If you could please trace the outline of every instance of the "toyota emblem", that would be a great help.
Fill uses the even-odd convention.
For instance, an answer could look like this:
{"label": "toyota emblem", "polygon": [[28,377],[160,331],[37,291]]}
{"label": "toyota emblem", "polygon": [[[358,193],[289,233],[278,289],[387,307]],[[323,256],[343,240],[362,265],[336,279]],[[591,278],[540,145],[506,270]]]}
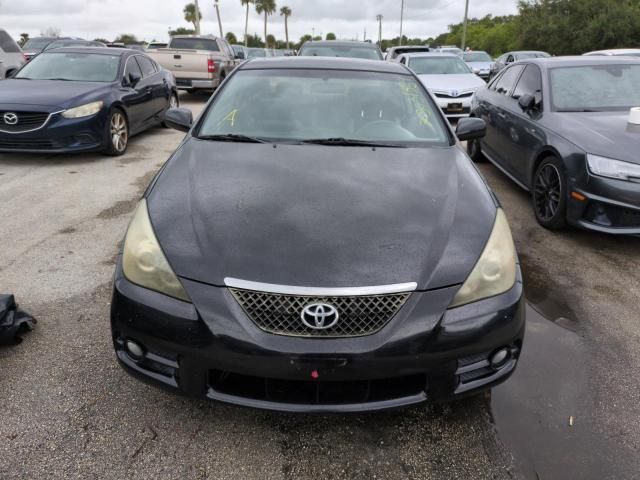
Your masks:
{"label": "toyota emblem", "polygon": [[334,306],[323,303],[316,303],[305,306],[301,313],[301,318],[304,325],[315,330],[326,330],[332,328],[338,323],[339,317],[338,311]]}
{"label": "toyota emblem", "polygon": [[8,112],[10,113],[5,113],[3,117],[5,124],[10,125],[16,125],[18,122],[18,118],[17,114]]}
{"label": "toyota emblem", "polygon": [[459,96],[459,91],[455,90],[452,90],[451,92],[451,96],[455,98]]}

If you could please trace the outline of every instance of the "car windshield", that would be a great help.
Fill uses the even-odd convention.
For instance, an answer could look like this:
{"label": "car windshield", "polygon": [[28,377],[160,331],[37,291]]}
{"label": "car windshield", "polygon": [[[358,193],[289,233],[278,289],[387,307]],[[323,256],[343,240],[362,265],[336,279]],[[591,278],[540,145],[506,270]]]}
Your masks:
{"label": "car windshield", "polygon": [[19,79],[44,80],[64,80],[75,81],[108,82],[116,80],[120,62],[120,55],[110,55],[83,53],[51,52],[38,55],[21,69],[15,77]]}
{"label": "car windshield", "polygon": [[96,42],[83,41],[79,40],[69,40],[67,41],[56,41],[51,43],[45,47],[45,51],[66,47],[71,47],[75,46],[82,47],[98,47],[103,46]]}
{"label": "car windshield", "polygon": [[32,50],[41,50],[46,46],[54,40],[47,38],[35,38],[27,41],[25,45],[23,46],[23,50],[27,51]]}
{"label": "car windshield", "polygon": [[518,60],[536,58],[546,58],[550,57],[550,55],[544,52],[526,52],[524,53],[518,53],[516,56]]}
{"label": "car windshield", "polygon": [[382,56],[380,52],[377,48],[365,46],[323,45],[306,45],[301,51],[299,55],[304,56],[337,57],[354,58],[374,60],[383,60]]}
{"label": "car windshield", "polygon": [[464,61],[467,62],[491,62],[492,58],[485,52],[473,52],[469,53],[465,53],[463,56]]}
{"label": "car windshield", "polygon": [[473,73],[463,60],[457,57],[439,57],[435,56],[433,57],[419,57],[411,58],[409,62],[409,66],[416,74],[421,75],[456,74],[468,74]]}
{"label": "car windshield", "polygon": [[640,64],[606,64],[587,66],[554,68],[550,70],[551,99],[554,110],[561,111],[607,111],[624,110],[640,105]]}
{"label": "car windshield", "polygon": [[255,48],[251,48],[249,49],[248,50],[248,58],[263,58],[267,56],[267,54],[266,50],[262,49]]}
{"label": "car windshield", "polygon": [[205,114],[197,135],[201,138],[224,135],[252,137],[265,141],[283,141],[296,143],[321,139],[334,140],[336,145],[347,140],[402,146],[448,145],[449,138],[440,113],[423,88],[411,75],[335,70],[246,70],[238,72],[216,97],[215,101]]}

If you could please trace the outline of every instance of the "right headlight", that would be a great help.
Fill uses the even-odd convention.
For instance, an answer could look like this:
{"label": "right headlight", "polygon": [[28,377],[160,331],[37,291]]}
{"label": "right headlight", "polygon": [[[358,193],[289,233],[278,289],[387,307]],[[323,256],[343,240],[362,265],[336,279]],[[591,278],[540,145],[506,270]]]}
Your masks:
{"label": "right headlight", "polygon": [[635,181],[640,180],[640,165],[618,160],[591,154],[587,154],[587,159],[590,171],[595,175],[622,180],[631,181]]}
{"label": "right headlight", "polygon": [[503,210],[498,208],[493,229],[485,248],[471,273],[456,295],[449,309],[504,293],[511,289],[516,282],[517,268],[517,254],[509,225]]}
{"label": "right headlight", "polygon": [[187,302],[191,301],[176,275],[171,268],[156,238],[149,218],[146,199],[142,199],[139,204],[127,232],[123,252],[123,272],[126,278],[133,283]]}

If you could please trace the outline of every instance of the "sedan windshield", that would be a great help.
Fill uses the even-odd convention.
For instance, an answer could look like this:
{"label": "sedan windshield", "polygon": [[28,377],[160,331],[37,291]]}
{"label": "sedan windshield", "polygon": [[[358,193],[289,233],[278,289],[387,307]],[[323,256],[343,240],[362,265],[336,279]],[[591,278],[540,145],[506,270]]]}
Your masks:
{"label": "sedan windshield", "polygon": [[464,61],[467,62],[491,62],[492,58],[485,52],[473,52],[469,53],[465,53],[463,56]]}
{"label": "sedan windshield", "polygon": [[103,82],[111,82],[116,80],[121,57],[117,55],[111,55],[80,53],[52,52],[40,54],[24,66],[14,78],[36,80],[57,80]]}
{"label": "sedan windshield", "polygon": [[35,38],[27,41],[23,48],[24,51],[41,50],[54,40],[47,38]]}
{"label": "sedan windshield", "polygon": [[447,57],[418,57],[410,59],[409,66],[416,74],[421,75],[454,74],[470,74],[472,72],[462,59],[454,57],[445,56]]}
{"label": "sedan windshield", "polygon": [[640,105],[640,65],[624,64],[606,64],[601,65],[555,68],[550,70],[551,97],[554,110],[561,111],[607,111],[624,110]]}
{"label": "sedan windshield", "polygon": [[322,45],[317,46],[309,45],[303,48],[299,54],[301,56],[339,57],[375,60],[383,60],[382,55],[378,49],[366,46]]}
{"label": "sedan windshield", "polygon": [[449,139],[441,115],[421,85],[412,76],[396,74],[332,70],[245,70],[237,73],[216,97],[215,101],[205,114],[197,136],[216,140],[235,141],[262,141],[311,142],[335,145],[389,144],[396,146],[448,145]]}

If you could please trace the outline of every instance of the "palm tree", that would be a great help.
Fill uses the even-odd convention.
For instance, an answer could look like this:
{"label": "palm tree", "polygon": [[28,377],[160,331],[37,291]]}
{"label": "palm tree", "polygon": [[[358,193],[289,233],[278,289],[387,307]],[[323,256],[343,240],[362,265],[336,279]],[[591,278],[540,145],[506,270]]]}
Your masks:
{"label": "palm tree", "polygon": [[265,48],[268,48],[267,31],[267,22],[268,16],[273,14],[276,10],[276,4],[275,0],[255,0],[256,10],[257,14],[264,14],[264,28]]}
{"label": "palm tree", "polygon": [[198,14],[196,15],[196,3],[190,3],[185,6],[183,11],[185,20],[189,23],[193,23],[196,33],[198,33],[199,21],[203,16],[198,8]]}
{"label": "palm tree", "polygon": [[287,6],[283,6],[280,10],[280,16],[284,16],[285,22],[285,31],[287,48],[289,51],[290,47],[288,29],[288,19],[292,14],[292,10]]}
{"label": "palm tree", "polygon": [[248,47],[248,28],[249,12],[250,4],[254,3],[255,0],[241,0],[241,4],[246,6],[246,10],[245,29],[245,33],[244,37],[245,41],[245,47]]}

